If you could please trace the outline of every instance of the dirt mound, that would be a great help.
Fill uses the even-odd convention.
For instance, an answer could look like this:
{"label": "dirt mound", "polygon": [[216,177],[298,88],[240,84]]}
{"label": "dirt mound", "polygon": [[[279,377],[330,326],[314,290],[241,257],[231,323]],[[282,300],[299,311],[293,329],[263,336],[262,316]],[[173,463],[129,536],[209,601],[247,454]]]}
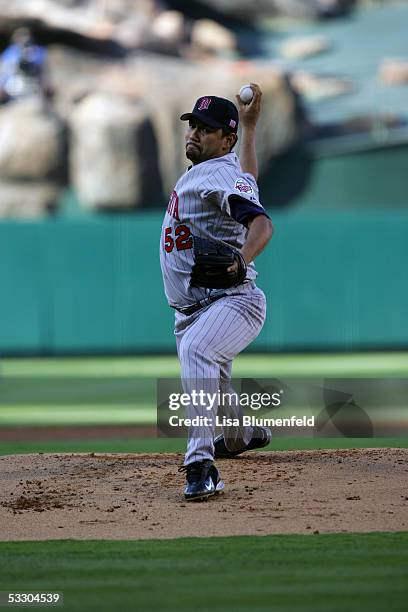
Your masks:
{"label": "dirt mound", "polygon": [[33,540],[63,538],[86,539],[126,539],[285,533],[393,531],[408,530],[408,492],[402,483],[406,482],[408,467],[408,449],[353,449],[254,453],[231,460],[216,462],[227,487],[225,494],[201,503],[186,503],[181,495],[185,476],[176,470],[182,462],[181,454],[39,454],[0,457],[0,540]]}

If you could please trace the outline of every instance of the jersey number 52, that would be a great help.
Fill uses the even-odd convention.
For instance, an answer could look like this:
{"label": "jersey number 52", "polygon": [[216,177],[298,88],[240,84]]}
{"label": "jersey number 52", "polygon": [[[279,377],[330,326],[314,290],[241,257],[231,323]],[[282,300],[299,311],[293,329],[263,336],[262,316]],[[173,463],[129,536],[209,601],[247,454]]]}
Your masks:
{"label": "jersey number 52", "polygon": [[193,240],[190,229],[185,225],[178,225],[174,231],[174,239],[172,233],[173,228],[169,227],[165,228],[164,237],[164,248],[167,253],[171,253],[175,246],[178,251],[189,249],[193,248]]}

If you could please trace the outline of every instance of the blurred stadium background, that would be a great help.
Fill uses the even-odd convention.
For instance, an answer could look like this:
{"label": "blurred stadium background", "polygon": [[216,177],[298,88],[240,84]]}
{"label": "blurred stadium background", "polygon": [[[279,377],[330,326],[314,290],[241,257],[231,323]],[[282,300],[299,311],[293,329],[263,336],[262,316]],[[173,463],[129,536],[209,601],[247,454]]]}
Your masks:
{"label": "blurred stadium background", "polygon": [[408,128],[408,51],[406,37],[408,2],[335,0],[241,2],[90,0],[17,0],[12,3],[0,1],[1,90],[0,127],[0,393],[1,452],[50,449],[182,449],[179,441],[150,440],[155,433],[155,378],[179,376],[172,330],[173,316],[164,299],[158,259],[158,246],[162,215],[175,180],[185,167],[180,116],[204,92],[233,97],[244,82],[259,81],[265,93],[258,140],[261,197],[277,228],[271,245],[258,261],[259,283],[269,299],[268,319],[260,336],[237,362],[234,375],[257,377],[406,377],[408,372],[408,240],[407,180]]}

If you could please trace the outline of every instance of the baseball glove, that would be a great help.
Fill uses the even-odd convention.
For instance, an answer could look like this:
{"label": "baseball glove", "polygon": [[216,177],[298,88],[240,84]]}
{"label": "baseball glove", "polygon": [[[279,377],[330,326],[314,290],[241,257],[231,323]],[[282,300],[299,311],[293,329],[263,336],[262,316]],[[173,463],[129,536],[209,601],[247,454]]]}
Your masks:
{"label": "baseball glove", "polygon": [[[218,289],[225,288],[229,288],[240,284],[245,280],[247,269],[246,263],[241,253],[236,249],[222,242],[217,242],[202,238],[194,237],[194,264],[191,275],[191,285],[194,286]],[[237,261],[237,271],[228,271],[228,268],[232,266]]]}

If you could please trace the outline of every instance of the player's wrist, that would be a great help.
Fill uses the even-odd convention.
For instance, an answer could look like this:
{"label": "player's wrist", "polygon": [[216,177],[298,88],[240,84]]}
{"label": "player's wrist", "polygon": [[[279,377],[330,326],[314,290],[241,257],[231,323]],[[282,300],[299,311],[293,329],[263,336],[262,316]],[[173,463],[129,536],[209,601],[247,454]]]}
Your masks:
{"label": "player's wrist", "polygon": [[256,128],[256,123],[247,124],[243,123],[242,124],[242,132],[248,135],[249,134],[255,134]]}
{"label": "player's wrist", "polygon": [[240,251],[241,254],[247,266],[251,262],[253,258],[251,258],[250,254],[246,252],[245,248],[242,248]]}

